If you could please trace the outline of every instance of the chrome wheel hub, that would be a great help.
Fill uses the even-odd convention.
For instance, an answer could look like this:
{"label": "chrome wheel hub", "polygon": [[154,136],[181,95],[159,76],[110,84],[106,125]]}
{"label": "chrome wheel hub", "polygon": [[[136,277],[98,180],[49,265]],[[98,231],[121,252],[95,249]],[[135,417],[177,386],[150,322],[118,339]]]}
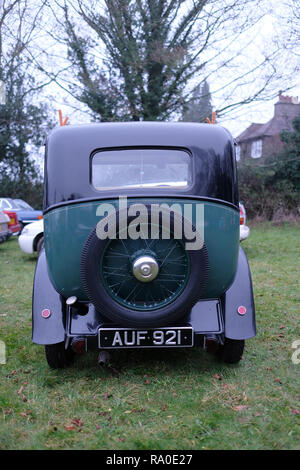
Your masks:
{"label": "chrome wheel hub", "polygon": [[133,266],[133,273],[136,278],[137,279],[142,282],[149,282],[153,280],[157,277],[159,270],[158,264],[157,262],[153,257],[149,256],[140,256],[134,261]]}

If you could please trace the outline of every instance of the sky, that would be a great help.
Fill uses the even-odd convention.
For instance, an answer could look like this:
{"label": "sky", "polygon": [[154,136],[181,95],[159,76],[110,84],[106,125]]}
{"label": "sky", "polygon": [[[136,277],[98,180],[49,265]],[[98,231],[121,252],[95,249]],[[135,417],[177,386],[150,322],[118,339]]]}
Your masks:
{"label": "sky", "polygon": [[[260,103],[256,103],[252,106],[248,107],[246,106],[239,119],[230,117],[223,120],[222,124],[236,137],[252,123],[266,123],[274,116],[274,105],[278,100],[278,96],[274,99]],[[277,15],[271,14],[267,15],[262,21],[258,29],[258,40],[262,43],[272,36],[278,27],[281,28],[278,24],[278,17],[280,17],[280,10],[285,6],[277,0],[270,0],[270,5]],[[298,63],[298,74],[294,78],[297,85],[282,94],[296,97],[300,100],[300,73],[299,69],[300,63]],[[282,83],[282,87],[278,87],[278,91],[286,87],[286,83]],[[300,7],[300,0],[299,1],[299,9]]]}
{"label": "sky", "polygon": [[[264,54],[264,50],[268,47],[268,42],[271,37],[282,32],[282,25],[280,21],[280,17],[285,14],[283,3],[276,0],[268,0],[267,2],[270,12],[253,28],[254,36],[253,43],[248,46],[246,60],[250,62],[256,60],[259,54]],[[233,114],[224,117],[218,120],[219,124],[224,126],[231,132],[234,137],[238,135],[253,122],[264,123],[273,117],[274,109],[274,105],[278,98],[277,95],[270,100],[262,102],[258,102],[243,106]],[[63,93],[61,89],[53,85],[51,94],[52,96],[51,100],[56,110],[55,118],[58,124],[58,109],[61,109],[64,117],[68,115],[70,124],[79,124],[89,122],[89,117],[87,113],[78,111],[73,108],[78,108],[78,103]],[[300,96],[300,76],[293,76],[293,82],[298,84],[289,91],[282,93],[294,96]],[[222,75],[218,76],[214,76],[209,83],[211,91],[215,89],[221,88],[222,80]],[[274,96],[278,93],[280,89],[286,89],[291,84],[287,84],[289,76],[287,75],[284,80],[274,85]],[[218,106],[223,106],[222,100],[225,97],[221,93],[213,95],[212,102],[214,109],[218,109]],[[240,40],[247,42],[247,35]]]}
{"label": "sky", "polygon": [[[284,89],[290,86],[290,78],[293,78],[294,88],[283,93],[294,96],[300,96],[300,76],[291,76],[287,73],[285,80],[279,81],[274,86],[274,96],[269,100],[245,105],[240,108],[234,113],[219,119],[217,123],[225,127],[236,137],[243,131],[253,122],[264,123],[272,118],[274,111],[274,104],[278,99],[277,94],[280,89]],[[255,62],[259,56],[263,54],[268,47],[269,41],[273,36],[287,34],[284,30],[280,18],[287,15],[284,3],[290,0],[260,0],[260,4],[263,5],[270,10],[259,23],[254,26],[250,37],[253,38],[252,44],[248,44],[244,55],[236,62],[234,71],[237,71],[240,65],[247,67],[248,63]],[[39,94],[40,101],[48,102],[53,110],[51,116],[59,126],[59,119],[58,110],[61,110],[64,118],[68,116],[70,125],[86,123],[90,122],[90,118],[88,110],[84,111],[82,106],[74,99],[71,98],[64,90],[53,83]],[[226,103],[226,93],[229,94],[231,89],[222,91],[223,77],[222,73],[216,73],[209,79],[210,91],[221,89],[219,93],[213,93],[212,99],[213,109],[217,110]],[[38,39],[41,50],[51,50],[52,46],[50,37],[47,31],[41,28],[41,35]],[[249,42],[248,31],[239,40],[242,42],[236,45],[237,48]],[[55,45],[53,51],[56,57],[60,58],[64,56],[59,46]],[[35,158],[41,162],[43,159],[43,148]],[[249,88],[257,86],[250,83]],[[84,29],[84,23],[79,26]],[[31,0],[35,5],[35,0]],[[82,111],[78,111],[81,106]],[[52,26],[50,25],[50,33]]]}

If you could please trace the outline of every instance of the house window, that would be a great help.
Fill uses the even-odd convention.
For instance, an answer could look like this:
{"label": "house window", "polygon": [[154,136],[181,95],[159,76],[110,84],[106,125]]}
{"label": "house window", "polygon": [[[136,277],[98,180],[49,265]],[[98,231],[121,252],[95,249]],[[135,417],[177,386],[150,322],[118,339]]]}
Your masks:
{"label": "house window", "polygon": [[262,140],[255,140],[257,141],[253,141],[251,145],[251,157],[254,158],[260,158],[262,154]]}
{"label": "house window", "polygon": [[236,161],[239,161],[240,159],[240,157],[241,149],[239,145],[237,145],[236,148]]}

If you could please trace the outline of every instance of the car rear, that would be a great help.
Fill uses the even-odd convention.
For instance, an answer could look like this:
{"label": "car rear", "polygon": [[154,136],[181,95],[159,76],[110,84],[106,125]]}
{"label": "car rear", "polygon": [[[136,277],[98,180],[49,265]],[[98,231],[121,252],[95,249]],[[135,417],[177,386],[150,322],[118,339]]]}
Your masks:
{"label": "car rear", "polygon": [[52,367],[60,367],[69,361],[60,361],[69,348],[87,350],[96,346],[102,354],[107,349],[140,348],[169,348],[200,346],[211,340],[228,349],[232,341],[238,347],[228,362],[239,362],[245,338],[254,336],[255,330],[252,288],[247,262],[239,245],[240,217],[232,138],[225,129],[215,126],[175,123],[106,123],[97,125],[54,130],[48,138],[45,167],[45,193],[44,197],[45,247],[38,260],[35,276],[33,302],[33,342],[45,345],[48,363]]}
{"label": "car rear", "polygon": [[0,243],[2,243],[8,239],[12,234],[8,226],[10,220],[8,216],[1,211],[0,212]]}
{"label": "car rear", "polygon": [[14,236],[19,234],[21,230],[21,226],[19,222],[17,212],[12,210],[3,210],[4,213],[9,217],[8,228]]}

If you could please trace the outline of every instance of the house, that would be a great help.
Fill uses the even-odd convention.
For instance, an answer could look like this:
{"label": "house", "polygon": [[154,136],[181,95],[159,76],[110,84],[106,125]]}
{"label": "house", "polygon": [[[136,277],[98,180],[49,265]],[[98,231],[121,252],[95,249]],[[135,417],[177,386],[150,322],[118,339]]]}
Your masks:
{"label": "house", "polygon": [[292,122],[294,118],[300,115],[300,104],[298,101],[298,97],[284,96],[279,92],[278,100],[274,107],[274,115],[271,120],[264,124],[257,123],[253,123],[236,138],[237,146],[236,156],[237,160],[243,160],[249,158],[262,158],[274,155],[279,153],[284,145],[280,138],[281,131],[285,130],[292,131],[293,127]]}

